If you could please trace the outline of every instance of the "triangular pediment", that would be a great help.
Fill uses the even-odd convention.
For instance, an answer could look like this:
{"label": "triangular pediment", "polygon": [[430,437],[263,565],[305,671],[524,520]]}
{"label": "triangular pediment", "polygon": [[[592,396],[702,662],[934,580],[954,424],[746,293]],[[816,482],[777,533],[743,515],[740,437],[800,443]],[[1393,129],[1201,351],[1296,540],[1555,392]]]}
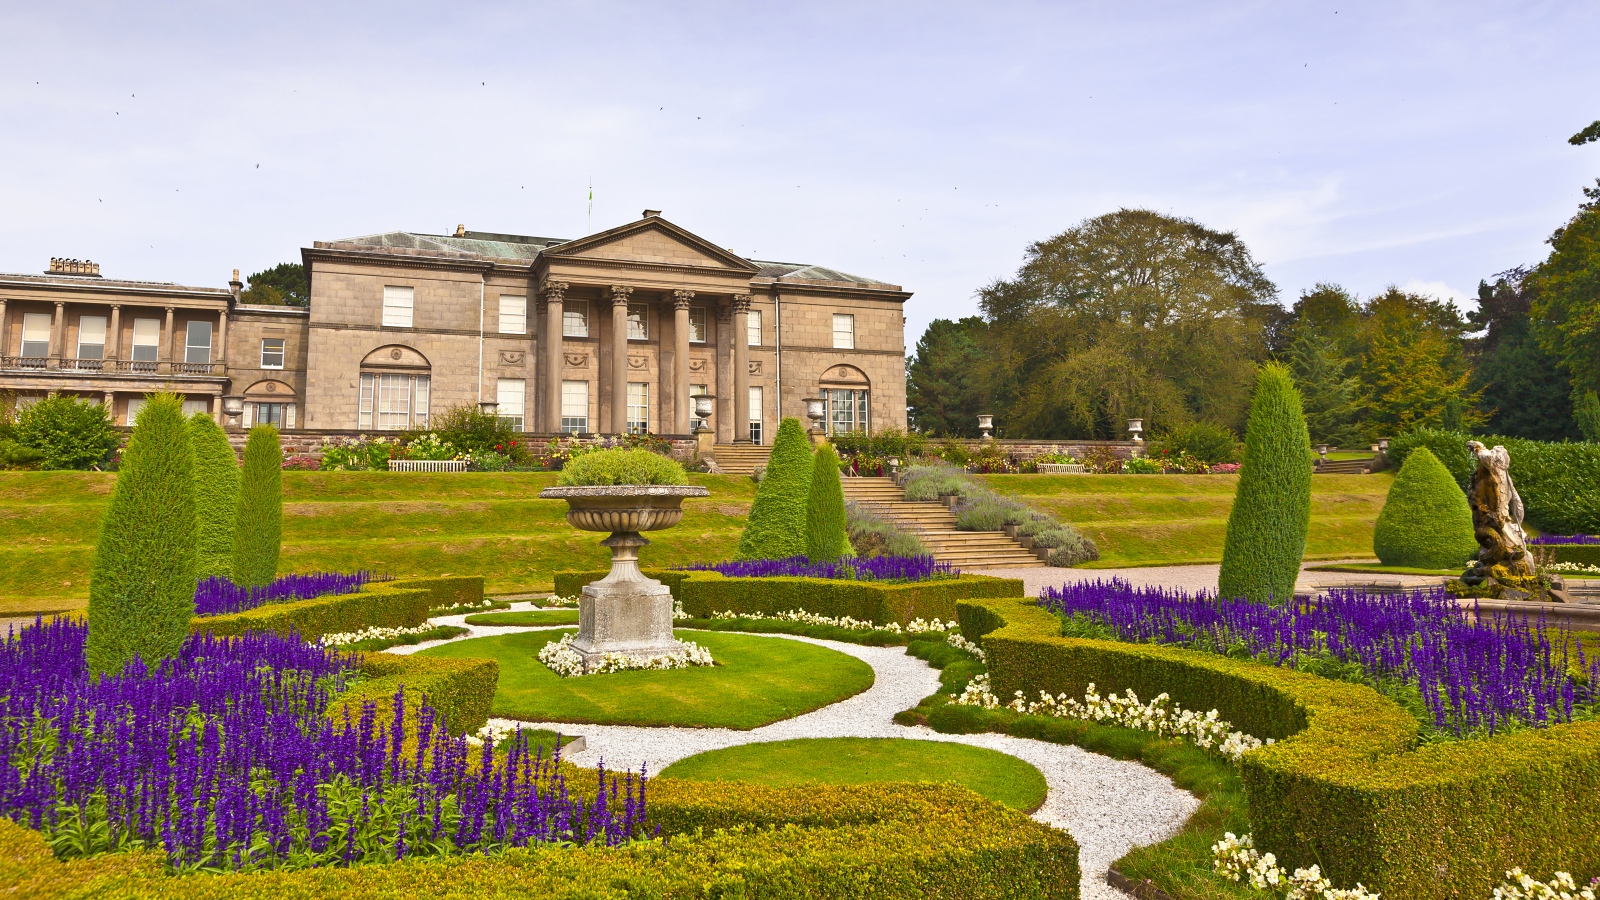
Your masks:
{"label": "triangular pediment", "polygon": [[754,274],[759,268],[746,260],[708,241],[657,217],[650,217],[545,250],[545,257],[572,259],[616,260],[657,265],[679,265],[703,268],[719,268],[734,272]]}

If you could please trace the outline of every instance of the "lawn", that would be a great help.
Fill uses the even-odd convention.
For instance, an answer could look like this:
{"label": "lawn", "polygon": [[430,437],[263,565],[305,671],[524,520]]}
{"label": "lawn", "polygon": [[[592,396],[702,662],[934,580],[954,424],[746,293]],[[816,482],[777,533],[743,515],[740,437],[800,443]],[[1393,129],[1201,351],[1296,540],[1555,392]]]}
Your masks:
{"label": "lawn", "polygon": [[697,754],[666,767],[659,777],[704,781],[737,781],[776,787],[792,787],[813,784],[839,785],[885,782],[954,782],[996,802],[1030,814],[1044,802],[1048,789],[1044,777],[1031,765],[1012,756],[992,750],[955,743],[881,738],[802,739],[750,744]]}
{"label": "lawn", "polygon": [[495,658],[500,664],[499,682],[491,708],[491,716],[530,721],[735,728],[745,730],[799,715],[857,694],[873,685],[874,675],[868,664],[835,650],[783,638],[712,632],[679,632],[679,636],[708,648],[718,665],[661,671],[636,671],[562,679],[537,660],[538,649],[571,630],[528,632],[456,642],[419,651],[419,656]]}
{"label": "lawn", "polygon": [[528,610],[509,612],[476,614],[467,616],[464,620],[466,624],[478,626],[542,626],[575,625],[579,623],[579,611],[575,609],[554,609],[552,610]]}
{"label": "lawn", "polygon": [[[555,483],[556,473],[490,473],[284,472],[285,508],[281,573],[365,569],[396,575],[485,574],[491,594],[549,590],[555,570],[604,566],[610,555],[597,542],[605,536],[576,530],[565,523],[565,502],[538,499],[538,491]],[[85,606],[89,571],[99,520],[116,479],[115,474],[68,472],[0,472],[0,614],[20,615]],[[644,564],[658,566],[731,557],[756,487],[748,477],[691,475],[692,482],[709,488],[711,497],[686,500],[684,521],[677,527],[649,535],[653,545],[642,550]]]}
{"label": "lawn", "polygon": [[[992,475],[979,478],[1073,525],[1096,542],[1102,559],[1086,567],[1102,568],[1219,562],[1238,475]],[[1373,529],[1392,480],[1391,473],[1370,475],[1321,475],[1313,477],[1311,520],[1305,559],[1371,559]]]}

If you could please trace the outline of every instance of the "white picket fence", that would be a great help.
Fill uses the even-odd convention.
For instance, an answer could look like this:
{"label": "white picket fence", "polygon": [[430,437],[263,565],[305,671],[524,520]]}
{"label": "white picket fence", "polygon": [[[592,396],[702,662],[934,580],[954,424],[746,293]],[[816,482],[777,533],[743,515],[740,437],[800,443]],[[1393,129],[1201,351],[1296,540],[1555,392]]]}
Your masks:
{"label": "white picket fence", "polygon": [[389,471],[394,472],[464,472],[467,468],[467,462],[463,460],[399,460],[391,459],[388,463]]}

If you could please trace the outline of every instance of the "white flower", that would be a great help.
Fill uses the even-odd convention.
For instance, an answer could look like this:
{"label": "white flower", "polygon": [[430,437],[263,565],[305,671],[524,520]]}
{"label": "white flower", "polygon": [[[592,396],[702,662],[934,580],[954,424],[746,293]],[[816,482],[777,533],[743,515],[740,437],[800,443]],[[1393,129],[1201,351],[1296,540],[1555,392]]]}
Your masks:
{"label": "white flower", "polygon": [[622,653],[608,653],[586,668],[582,656],[569,646],[575,635],[568,633],[558,641],[545,644],[538,653],[538,658],[552,671],[562,678],[636,670],[664,670],[715,665],[714,660],[708,650],[690,641],[679,642],[683,649],[680,653],[641,659]]}
{"label": "white flower", "polygon": [[434,630],[437,626],[426,624],[417,626],[405,627],[385,627],[373,626],[354,632],[330,634],[322,636],[321,640],[325,646],[342,646],[369,640],[391,639],[409,635],[420,634]]}
{"label": "white flower", "polygon": [[830,626],[851,630],[880,630],[895,634],[913,634],[954,631],[959,625],[954,621],[942,622],[936,618],[929,620],[919,618],[903,626],[895,622],[880,624],[847,616],[839,617],[830,617],[808,612],[803,608],[774,614],[751,612],[722,611],[713,613],[712,619],[732,619],[737,618],[763,620],[792,621],[806,624]]}

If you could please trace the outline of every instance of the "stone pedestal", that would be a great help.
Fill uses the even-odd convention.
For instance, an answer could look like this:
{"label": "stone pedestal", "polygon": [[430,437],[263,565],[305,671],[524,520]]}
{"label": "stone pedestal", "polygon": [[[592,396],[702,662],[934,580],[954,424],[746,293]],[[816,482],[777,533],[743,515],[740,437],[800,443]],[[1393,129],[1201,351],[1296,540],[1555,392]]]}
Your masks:
{"label": "stone pedestal", "polygon": [[578,636],[569,645],[584,658],[585,667],[589,668],[607,653],[623,653],[635,658],[646,659],[682,654],[683,646],[672,637],[673,601],[669,589],[660,582],[643,575],[638,566],[638,550],[650,542],[636,532],[618,532],[600,543],[613,550],[613,565],[606,578],[585,586],[579,601],[580,620]]}

